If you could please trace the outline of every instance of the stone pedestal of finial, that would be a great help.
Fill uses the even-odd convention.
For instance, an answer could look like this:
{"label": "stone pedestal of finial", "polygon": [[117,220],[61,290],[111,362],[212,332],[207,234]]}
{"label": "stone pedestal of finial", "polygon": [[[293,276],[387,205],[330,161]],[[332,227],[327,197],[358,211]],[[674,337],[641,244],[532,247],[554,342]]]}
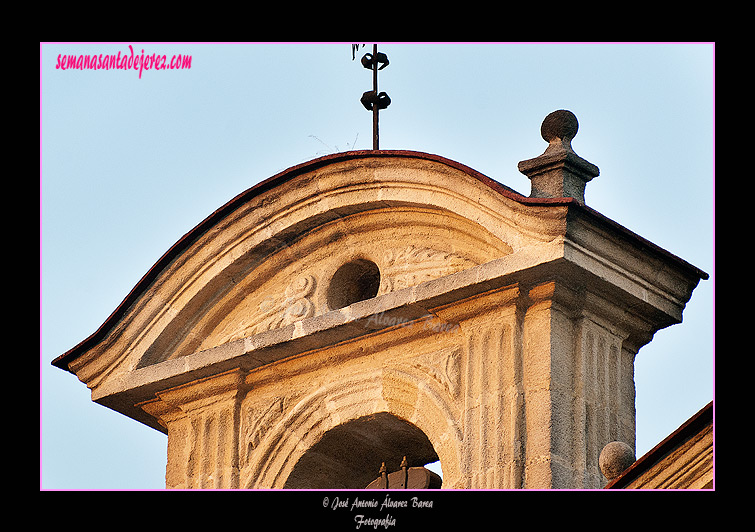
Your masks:
{"label": "stone pedestal of finial", "polygon": [[568,110],[558,110],[548,115],[544,120],[541,127],[541,135],[549,144],[543,154],[535,158],[519,162],[518,169],[531,180],[531,197],[571,197],[577,199],[581,204],[585,203],[584,195],[586,183],[600,174],[598,167],[577,155],[572,149],[571,140],[577,135],[578,123],[576,116]]}

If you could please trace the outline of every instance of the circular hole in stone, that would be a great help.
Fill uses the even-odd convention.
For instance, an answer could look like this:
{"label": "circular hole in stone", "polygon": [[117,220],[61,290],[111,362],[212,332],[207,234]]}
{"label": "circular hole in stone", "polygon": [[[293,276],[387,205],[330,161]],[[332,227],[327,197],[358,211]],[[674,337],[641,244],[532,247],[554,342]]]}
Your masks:
{"label": "circular hole in stone", "polygon": [[339,309],[360,301],[376,297],[380,283],[380,271],[374,262],[363,259],[357,259],[341,266],[335,273],[328,288],[327,301],[330,309]]}

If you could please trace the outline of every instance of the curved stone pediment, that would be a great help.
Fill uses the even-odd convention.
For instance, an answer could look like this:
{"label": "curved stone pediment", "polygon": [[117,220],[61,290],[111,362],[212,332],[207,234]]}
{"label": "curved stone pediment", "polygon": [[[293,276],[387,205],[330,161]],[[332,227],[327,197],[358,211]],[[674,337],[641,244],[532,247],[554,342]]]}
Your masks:
{"label": "curved stone pediment", "polygon": [[322,158],[288,170],[238,196],[185,236],[147,275],[101,330],[59,360],[91,388],[111,377],[287,325],[334,310],[328,299],[337,269],[350,261],[365,260],[377,266],[379,276],[377,296],[413,286],[500,258],[537,242],[548,241],[563,233],[565,211],[526,203],[527,199],[464,166],[439,157],[409,152],[355,152]]}
{"label": "curved stone pediment", "polygon": [[[339,218],[313,230],[269,257],[246,275],[225,288],[225,292],[210,309],[187,316],[181,320],[184,327],[190,328],[191,334],[168,333],[153,344],[145,359],[149,363],[185,355],[284,326],[346,306],[350,303],[406,288],[469,268],[509,254],[511,249],[480,226],[451,213],[424,208],[399,207],[377,209]],[[367,273],[359,267],[360,263],[373,265],[373,289],[359,287]],[[345,268],[354,265],[350,274]]]}
{"label": "curved stone pediment", "polygon": [[[424,321],[415,334],[458,331],[457,322],[477,307],[457,304],[472,297],[482,305],[500,305],[500,295],[482,296],[521,282],[525,292],[534,280],[546,286],[555,278],[568,280],[576,295],[592,305],[593,295],[585,296],[585,286],[600,300],[624,299],[626,310],[619,316],[626,344],[635,350],[651,339],[653,331],[678,321],[692,288],[703,273],[647,243],[571,198],[526,198],[464,166],[439,157],[417,152],[349,152],[321,158],[288,170],[240,194],[188,233],[154,266],[97,332],[53,363],[72,372],[92,390],[92,399],[163,431],[165,427],[144,406],[165,390],[237,368],[249,372],[326,347],[391,330],[400,336],[403,325]],[[534,290],[521,300],[524,305],[538,300]]]}

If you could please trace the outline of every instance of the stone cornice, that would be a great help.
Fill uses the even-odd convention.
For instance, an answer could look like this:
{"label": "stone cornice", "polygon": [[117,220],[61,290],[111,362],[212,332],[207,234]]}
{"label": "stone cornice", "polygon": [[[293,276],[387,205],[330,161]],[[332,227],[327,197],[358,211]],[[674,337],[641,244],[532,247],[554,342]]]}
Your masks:
{"label": "stone cornice", "polygon": [[[644,283],[632,276],[623,274],[616,264],[611,265],[612,275],[605,275],[600,268],[590,272],[596,259],[575,255],[573,247],[562,239],[531,247],[493,261],[411,287],[394,291],[276,329],[270,330],[199,352],[146,366],[107,380],[92,391],[94,400],[161,430],[154,420],[133,404],[149,401],[162,391],[236,369],[247,372],[332,345],[353,341],[380,333],[399,334],[402,328],[438,317],[444,323],[464,319],[469,312],[482,312],[491,301],[506,305],[515,305],[520,293],[518,286],[541,286],[545,289],[531,290],[524,296],[528,305],[549,299],[565,307],[583,308],[586,313],[596,308],[613,315],[626,329],[635,350],[652,338],[652,333],[674,321],[675,309],[670,316],[663,310],[674,302],[666,299],[662,305],[654,305],[654,300],[643,299]],[[629,313],[610,300],[632,301]],[[573,295],[574,288],[601,295],[586,297]],[[433,331],[429,328],[416,326],[410,334],[417,335],[424,328],[427,335]],[[460,303],[465,315],[456,315],[455,306]],[[551,289],[542,283],[551,279]],[[504,298],[496,293],[508,294]]]}

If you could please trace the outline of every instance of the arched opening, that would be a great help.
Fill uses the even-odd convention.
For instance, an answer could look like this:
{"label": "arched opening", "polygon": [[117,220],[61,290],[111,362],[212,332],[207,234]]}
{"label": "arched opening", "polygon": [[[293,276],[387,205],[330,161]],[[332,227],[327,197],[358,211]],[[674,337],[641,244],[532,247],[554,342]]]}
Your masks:
{"label": "arched opening", "polygon": [[300,489],[362,489],[379,476],[380,466],[384,461],[389,472],[399,470],[404,455],[410,467],[416,467],[438,461],[438,456],[426,435],[416,426],[387,412],[367,416],[342,424],[330,430],[300,458],[286,482],[283,488]]}
{"label": "arched opening", "polygon": [[327,302],[330,308],[334,310],[348,306],[356,302],[376,297],[380,284],[380,271],[374,262],[363,259],[357,259],[341,266],[334,274],[328,287]]}

